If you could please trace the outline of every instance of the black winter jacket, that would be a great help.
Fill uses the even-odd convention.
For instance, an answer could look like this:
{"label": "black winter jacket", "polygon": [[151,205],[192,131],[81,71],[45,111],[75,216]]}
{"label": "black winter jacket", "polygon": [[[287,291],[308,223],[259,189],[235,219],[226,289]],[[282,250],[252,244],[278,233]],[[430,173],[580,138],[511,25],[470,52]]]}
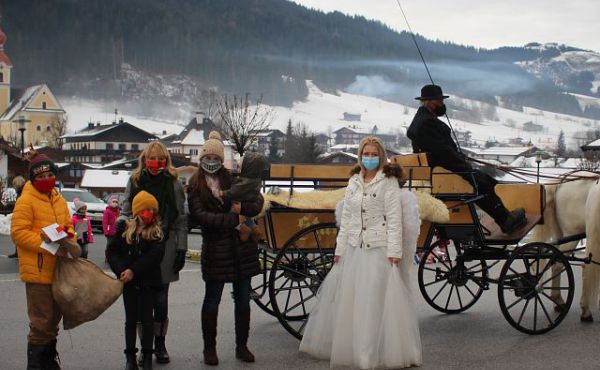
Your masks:
{"label": "black winter jacket", "polygon": [[120,274],[127,269],[131,269],[134,274],[134,278],[130,283],[142,287],[158,287],[162,285],[160,264],[164,254],[164,241],[156,241],[138,240],[132,244],[128,244],[123,236],[126,224],[124,219],[119,219],[115,228],[116,232],[114,237],[109,242],[107,248],[107,255],[109,264],[118,279]]}
{"label": "black winter jacket", "polygon": [[[238,214],[230,212],[231,202],[227,200],[222,204],[210,194],[207,202],[202,202],[199,194],[189,187],[188,203],[190,218],[190,223],[200,226],[203,238],[201,262],[203,277],[205,281],[231,282],[251,277],[260,273],[260,266],[258,256],[258,246],[251,238],[243,243],[239,238],[239,233],[235,228],[239,223]],[[255,217],[262,208],[264,200],[261,195],[258,200],[253,202],[241,202],[241,214],[248,217]],[[228,181],[220,186],[223,190],[228,189],[231,184],[231,176],[228,176]]]}
{"label": "black winter jacket", "polygon": [[435,116],[425,107],[420,107],[407,131],[407,135],[412,142],[413,150],[414,153],[425,152],[429,153],[428,158],[430,167],[440,166],[452,171],[459,172],[464,172],[471,171],[472,168],[459,151],[452,137],[450,128],[442,121]]}

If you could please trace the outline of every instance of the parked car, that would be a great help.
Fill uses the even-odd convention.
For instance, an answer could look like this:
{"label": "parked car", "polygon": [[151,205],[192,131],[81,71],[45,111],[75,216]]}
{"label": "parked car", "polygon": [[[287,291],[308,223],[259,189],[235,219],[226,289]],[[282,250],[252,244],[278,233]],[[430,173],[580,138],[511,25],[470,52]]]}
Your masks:
{"label": "parked car", "polygon": [[61,191],[62,196],[66,199],[71,216],[75,211],[73,202],[76,197],[87,204],[87,212],[93,227],[101,230],[102,228],[103,213],[107,205],[107,204],[90,192],[84,189],[70,188],[63,188]]}

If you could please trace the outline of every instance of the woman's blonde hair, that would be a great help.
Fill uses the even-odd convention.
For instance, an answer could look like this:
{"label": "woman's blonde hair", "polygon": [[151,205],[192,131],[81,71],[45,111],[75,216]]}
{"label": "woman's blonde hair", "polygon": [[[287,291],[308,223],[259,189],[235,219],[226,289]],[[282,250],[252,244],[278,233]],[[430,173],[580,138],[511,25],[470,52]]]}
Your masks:
{"label": "woman's blonde hair", "polygon": [[126,220],[126,227],[123,236],[128,244],[132,244],[134,242],[137,229],[139,224],[142,224],[143,226],[140,237],[145,240],[155,240],[157,241],[162,239],[164,235],[161,226],[160,217],[156,216],[152,224],[148,225],[143,224],[138,214]]}
{"label": "woman's blonde hair", "polygon": [[362,164],[362,154],[364,149],[367,145],[371,145],[377,147],[378,152],[379,156],[379,165],[377,170],[381,169],[387,162],[387,157],[385,149],[383,143],[379,137],[373,136],[367,136],[361,140],[359,145],[358,156],[358,164],[364,171],[364,167]]}
{"label": "woman's blonde hair", "polygon": [[22,176],[16,176],[12,181],[12,187],[17,191],[21,190],[26,182],[25,178]]}
{"label": "woman's blonde hair", "polygon": [[158,141],[152,141],[147,145],[141,153],[138,159],[138,165],[136,169],[132,171],[131,178],[133,185],[138,186],[139,179],[141,175],[142,171],[146,166],[145,161],[151,151],[156,148],[166,157],[166,170],[174,179],[178,179],[178,174],[176,169],[172,164],[172,160],[170,154],[167,149],[165,145]]}

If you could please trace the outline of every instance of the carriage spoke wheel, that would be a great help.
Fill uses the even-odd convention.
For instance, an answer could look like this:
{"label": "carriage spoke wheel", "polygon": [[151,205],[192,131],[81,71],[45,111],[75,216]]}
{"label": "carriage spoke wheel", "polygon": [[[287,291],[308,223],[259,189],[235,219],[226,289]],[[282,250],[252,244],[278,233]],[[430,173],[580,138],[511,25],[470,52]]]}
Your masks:
{"label": "carriage spoke wheel", "polygon": [[[558,249],[551,245],[543,243],[530,243],[516,249],[505,263],[501,271],[498,286],[498,295],[500,307],[506,320],[519,331],[529,334],[541,334],[552,330],[565,318],[572,303],[574,294],[574,278],[572,269],[566,257]],[[563,304],[563,299],[566,294],[566,299]]]}
{"label": "carriage spoke wheel", "polygon": [[459,313],[468,309],[480,298],[487,283],[487,266],[485,260],[466,260],[462,259],[463,249],[460,245],[456,246],[448,243],[442,239],[426,248],[419,262],[418,277],[419,288],[424,298],[430,306],[441,312],[450,314]]}
{"label": "carriage spoke wheel", "polygon": [[259,260],[261,268],[261,273],[253,278],[251,284],[251,297],[256,304],[264,311],[269,314],[275,316],[274,310],[272,310],[270,298],[268,290],[268,284],[269,272],[273,263],[274,255],[267,250],[263,249],[259,249]]}
{"label": "carriage spoke wheel", "polygon": [[335,223],[321,223],[306,228],[297,233],[286,243],[273,262],[270,273],[268,286],[271,305],[275,315],[286,330],[297,338],[301,340],[308,315],[316,302],[316,295],[320,285],[330,270],[333,264],[333,255],[337,230]]}

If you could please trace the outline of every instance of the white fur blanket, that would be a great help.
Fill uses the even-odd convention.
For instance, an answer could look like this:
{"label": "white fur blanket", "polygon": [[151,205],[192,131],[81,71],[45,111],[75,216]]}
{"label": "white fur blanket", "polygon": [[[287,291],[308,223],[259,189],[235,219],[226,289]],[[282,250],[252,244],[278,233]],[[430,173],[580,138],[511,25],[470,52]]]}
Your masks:
{"label": "white fur blanket", "polygon": [[[290,199],[289,193],[282,191],[276,194],[263,194],[265,200],[262,211],[258,217],[262,217],[271,206],[271,202],[291,208],[304,209],[328,209],[335,210],[337,203],[344,198],[345,188],[335,189],[337,190],[325,191],[295,192]],[[414,191],[417,201],[421,218],[423,220],[439,223],[443,223],[449,221],[449,212],[445,204],[441,201],[422,191]]]}

